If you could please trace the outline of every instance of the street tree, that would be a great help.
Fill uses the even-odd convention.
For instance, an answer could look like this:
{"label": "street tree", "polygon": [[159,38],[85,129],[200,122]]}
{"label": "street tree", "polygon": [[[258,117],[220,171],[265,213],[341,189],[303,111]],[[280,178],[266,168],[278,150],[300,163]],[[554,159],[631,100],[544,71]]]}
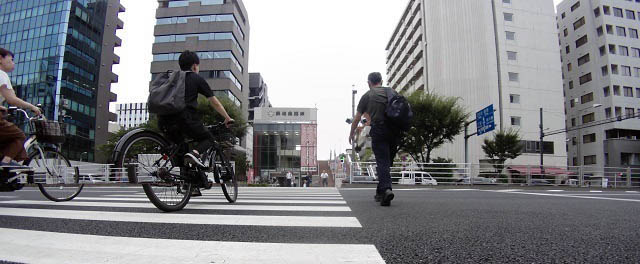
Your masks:
{"label": "street tree", "polygon": [[482,148],[486,155],[490,158],[493,165],[500,172],[503,168],[505,162],[509,159],[514,159],[521,155],[521,152],[523,147],[521,143],[521,138],[518,131],[511,128],[506,130],[500,130],[494,133],[493,138],[485,138]]}
{"label": "street tree", "polygon": [[465,122],[469,115],[458,101],[459,98],[443,96],[432,93],[427,93],[418,90],[412,93],[407,99],[411,105],[413,113],[412,126],[401,138],[400,145],[400,149],[410,154],[414,160],[423,163],[429,163],[431,160],[431,155],[432,151],[451,141],[463,131]]}

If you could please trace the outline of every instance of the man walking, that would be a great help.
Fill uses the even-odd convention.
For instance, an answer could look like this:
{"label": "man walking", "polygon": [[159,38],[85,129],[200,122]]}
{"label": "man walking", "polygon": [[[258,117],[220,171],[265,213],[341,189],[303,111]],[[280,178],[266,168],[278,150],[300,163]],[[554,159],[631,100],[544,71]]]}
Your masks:
{"label": "man walking", "polygon": [[328,173],[327,175],[326,170],[323,170],[323,171],[320,176],[321,176],[322,184],[323,187],[327,187],[328,185]]}
{"label": "man walking", "polygon": [[292,174],[289,170],[286,174],[286,186],[288,187],[292,187],[293,185],[292,178]]}
{"label": "man walking", "polygon": [[379,182],[377,188],[374,198],[376,202],[380,202],[380,206],[390,206],[390,202],[394,199],[394,193],[392,192],[390,168],[397,152],[399,136],[399,131],[385,120],[385,111],[387,104],[386,88],[382,86],[382,75],[376,71],[368,75],[368,85],[370,90],[365,93],[360,100],[357,108],[357,112],[352,123],[349,138],[350,143],[354,141],[356,128],[365,112],[370,117],[369,122],[371,125],[371,129],[369,133],[372,139],[372,147],[376,160],[377,167],[376,170]]}

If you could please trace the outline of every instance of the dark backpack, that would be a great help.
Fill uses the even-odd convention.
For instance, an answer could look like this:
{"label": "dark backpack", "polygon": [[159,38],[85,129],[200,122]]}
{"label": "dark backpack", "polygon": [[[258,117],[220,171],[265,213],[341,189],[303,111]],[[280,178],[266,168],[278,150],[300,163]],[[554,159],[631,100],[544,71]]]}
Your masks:
{"label": "dark backpack", "polygon": [[386,87],[385,90],[387,97],[387,103],[385,111],[386,120],[396,127],[401,131],[407,131],[411,126],[411,121],[413,117],[413,113],[410,105],[407,99],[403,96],[399,94],[394,90],[390,88]]}
{"label": "dark backpack", "polygon": [[166,115],[178,113],[184,110],[186,106],[185,99],[185,80],[187,72],[183,71],[169,71],[158,75],[150,84],[150,91],[147,103],[149,112],[155,114],[162,115]]}

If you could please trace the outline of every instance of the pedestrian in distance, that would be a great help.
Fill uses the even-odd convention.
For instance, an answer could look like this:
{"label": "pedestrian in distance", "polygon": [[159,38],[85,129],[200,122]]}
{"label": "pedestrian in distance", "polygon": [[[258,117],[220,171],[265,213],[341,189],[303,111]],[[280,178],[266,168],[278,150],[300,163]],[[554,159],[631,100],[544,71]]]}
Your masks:
{"label": "pedestrian in distance", "polygon": [[27,158],[27,153],[23,146],[24,141],[26,138],[25,134],[14,124],[4,119],[8,109],[1,105],[6,101],[10,105],[16,106],[25,109],[31,110],[37,116],[41,116],[41,110],[37,107],[29,103],[24,101],[17,97],[11,83],[8,73],[15,69],[14,54],[6,49],[0,48],[0,151],[2,158],[0,165],[4,168],[9,170],[16,169],[24,169],[28,168],[19,163]]}
{"label": "pedestrian in distance", "polygon": [[287,171],[286,176],[286,185],[287,187],[291,187],[293,186],[292,175],[291,171]]}
{"label": "pedestrian in distance", "polygon": [[350,143],[354,142],[356,128],[360,121],[363,115],[367,115],[371,118],[367,119],[371,126],[369,134],[372,139],[372,148],[376,159],[378,183],[374,200],[382,206],[389,206],[394,197],[391,180],[390,169],[398,149],[398,144],[400,135],[400,131],[386,119],[385,111],[387,106],[388,97],[386,88],[382,86],[382,75],[376,71],[368,75],[368,85],[370,89],[363,95],[358,104],[356,115],[352,123],[349,138]]}
{"label": "pedestrian in distance", "polygon": [[328,173],[327,175],[326,170],[322,170],[324,171],[321,173],[322,186],[324,187],[328,187]]}

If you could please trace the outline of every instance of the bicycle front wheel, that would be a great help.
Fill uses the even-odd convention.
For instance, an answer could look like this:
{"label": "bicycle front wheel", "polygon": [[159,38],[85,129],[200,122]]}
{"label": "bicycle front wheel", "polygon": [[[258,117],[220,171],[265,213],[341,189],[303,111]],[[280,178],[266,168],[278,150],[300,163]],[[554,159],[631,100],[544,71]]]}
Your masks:
{"label": "bicycle front wheel", "polygon": [[167,141],[162,137],[154,133],[142,132],[130,137],[123,146],[123,151],[117,156],[116,166],[130,170],[134,170],[138,181],[142,183],[144,192],[150,201],[159,209],[166,212],[177,211],[183,209],[190,200],[191,194],[192,184],[174,175],[180,175],[180,168],[173,166],[170,153],[166,153],[169,149]]}
{"label": "bicycle front wheel", "polygon": [[228,202],[232,203],[236,202],[238,194],[238,187],[237,178],[233,167],[227,156],[222,153],[222,151],[216,151],[214,158],[215,165],[214,170],[214,176],[216,180],[221,186],[223,192]]}
{"label": "bicycle front wheel", "polygon": [[32,168],[34,172],[33,177],[39,189],[46,198],[52,201],[58,202],[69,201],[76,197],[85,186],[79,182],[79,173],[78,168],[72,167],[70,161],[61,153],[54,149],[45,148],[42,153],[38,150],[31,153],[24,164]]}

